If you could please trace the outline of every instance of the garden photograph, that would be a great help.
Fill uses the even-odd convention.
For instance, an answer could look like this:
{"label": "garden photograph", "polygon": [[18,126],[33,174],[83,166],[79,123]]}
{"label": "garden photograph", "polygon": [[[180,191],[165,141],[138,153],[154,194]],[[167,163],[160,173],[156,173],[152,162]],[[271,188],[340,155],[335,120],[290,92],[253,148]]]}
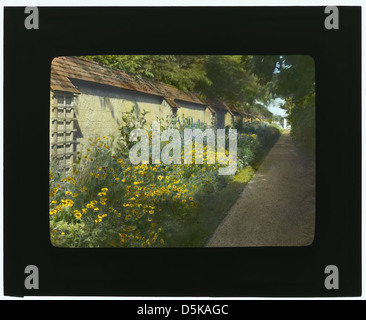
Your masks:
{"label": "garden photograph", "polygon": [[151,248],[308,246],[313,242],[315,229],[315,65],[312,57],[303,55],[95,55],[91,56],[62,56],[53,58],[51,66],[49,137],[49,215],[50,241],[53,246],[64,248]]}

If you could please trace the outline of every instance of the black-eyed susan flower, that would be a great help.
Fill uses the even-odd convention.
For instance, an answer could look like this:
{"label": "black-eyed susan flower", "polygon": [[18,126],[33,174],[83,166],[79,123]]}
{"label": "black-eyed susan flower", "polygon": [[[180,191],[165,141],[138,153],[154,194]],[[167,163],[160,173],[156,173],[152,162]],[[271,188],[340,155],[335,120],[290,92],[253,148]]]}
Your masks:
{"label": "black-eyed susan flower", "polygon": [[74,215],[77,219],[81,219],[82,215],[79,211],[78,213],[75,213]]}

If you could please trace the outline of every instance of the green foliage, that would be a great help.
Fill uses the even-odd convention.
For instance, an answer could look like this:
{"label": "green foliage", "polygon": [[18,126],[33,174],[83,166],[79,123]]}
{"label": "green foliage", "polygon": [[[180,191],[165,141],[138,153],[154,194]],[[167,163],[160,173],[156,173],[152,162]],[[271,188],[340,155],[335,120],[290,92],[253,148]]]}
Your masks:
{"label": "green foliage", "polygon": [[274,96],[284,98],[285,102],[281,108],[287,110],[288,116],[291,126],[291,134],[297,144],[311,156],[315,157],[315,64],[312,57],[303,55],[289,55],[287,56],[258,56],[254,57],[252,67],[253,72],[255,72],[262,83],[271,83],[273,90]]}
{"label": "green foliage", "polygon": [[186,91],[193,91],[197,82],[204,83],[208,81],[203,66],[203,62],[207,56],[164,55],[111,55],[97,56],[83,56],[83,58],[94,61],[112,68],[115,69],[120,69],[137,77],[142,76],[169,84]]}
{"label": "green foliage", "polygon": [[315,114],[315,93],[310,95],[306,96],[293,107],[292,111],[289,118],[292,126],[291,133],[292,136],[300,147],[305,150],[310,157],[314,159],[315,157],[315,127],[316,123]]}

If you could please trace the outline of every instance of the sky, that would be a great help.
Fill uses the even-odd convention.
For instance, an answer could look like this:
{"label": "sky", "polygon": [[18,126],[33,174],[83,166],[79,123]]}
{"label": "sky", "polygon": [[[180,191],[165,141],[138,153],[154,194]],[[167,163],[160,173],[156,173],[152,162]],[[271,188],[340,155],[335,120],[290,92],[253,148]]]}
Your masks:
{"label": "sky", "polygon": [[280,106],[283,102],[284,104],[284,100],[280,98],[277,98],[273,100],[267,105],[266,104],[267,109],[275,115],[286,116],[286,110],[281,109]]}
{"label": "sky", "polygon": [[264,106],[274,115],[279,115],[283,117],[286,116],[286,110],[280,108],[280,105],[285,102],[285,100],[280,98],[275,98],[277,99],[270,100],[272,101],[268,104],[267,105],[259,101],[256,101],[256,103],[258,103]]}

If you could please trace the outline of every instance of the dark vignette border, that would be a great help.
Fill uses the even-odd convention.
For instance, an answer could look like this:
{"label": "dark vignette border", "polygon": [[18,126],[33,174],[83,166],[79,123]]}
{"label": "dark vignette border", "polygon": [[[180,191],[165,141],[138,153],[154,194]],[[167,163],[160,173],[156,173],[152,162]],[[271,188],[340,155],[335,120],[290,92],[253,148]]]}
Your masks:
{"label": "dark vignette border", "polygon": [[[340,30],[328,30],[324,28],[324,7],[216,7],[150,8],[39,7],[40,30],[28,30],[24,29],[24,7],[5,7],[4,12],[4,275],[5,295],[18,296],[36,295],[45,296],[241,296],[297,297],[359,296],[361,292],[361,7],[339,7]],[[49,242],[48,215],[48,160],[50,63],[55,56],[86,54],[308,54],[314,58],[316,65],[317,172],[316,177],[316,233],[314,243],[307,247],[275,248],[174,249],[64,249],[52,247]],[[324,288],[324,268],[332,263],[340,269],[340,289],[329,291]],[[24,286],[24,268],[31,264],[38,266],[40,273],[40,289],[28,291]]]}

